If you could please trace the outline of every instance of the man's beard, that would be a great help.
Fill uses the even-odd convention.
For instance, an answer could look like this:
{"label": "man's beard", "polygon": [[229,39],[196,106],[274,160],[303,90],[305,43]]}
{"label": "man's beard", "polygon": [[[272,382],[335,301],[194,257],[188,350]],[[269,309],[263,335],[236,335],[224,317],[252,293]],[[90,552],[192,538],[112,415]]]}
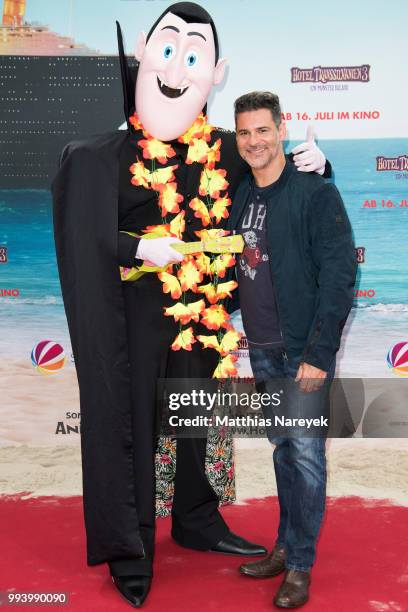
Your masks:
{"label": "man's beard", "polygon": [[256,161],[252,155],[250,154],[246,156],[245,160],[249,165],[252,168],[258,170],[262,170],[268,167],[272,162],[276,156],[277,155],[274,156],[272,152],[268,150],[267,152],[268,154],[266,158]]}

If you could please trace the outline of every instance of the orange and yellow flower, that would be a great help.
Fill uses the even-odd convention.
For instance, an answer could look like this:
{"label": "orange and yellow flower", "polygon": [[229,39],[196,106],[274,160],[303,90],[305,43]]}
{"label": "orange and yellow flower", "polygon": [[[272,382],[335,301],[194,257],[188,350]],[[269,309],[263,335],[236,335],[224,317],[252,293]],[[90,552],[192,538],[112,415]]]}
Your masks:
{"label": "orange and yellow flower", "polygon": [[211,273],[210,264],[211,266],[211,260],[205,253],[201,253],[195,256],[195,264],[198,270],[204,275],[210,275]]}
{"label": "orange and yellow flower", "polygon": [[185,229],[185,211],[181,211],[177,216],[173,218],[169,225],[170,233],[170,234],[175,236],[180,239],[182,239],[182,235]]}
{"label": "orange and yellow flower", "polygon": [[207,166],[209,170],[213,170],[215,166],[215,163],[219,161],[220,159],[220,155],[221,139],[217,139],[210,149],[209,147],[209,149],[207,155]]}
{"label": "orange and yellow flower", "polygon": [[198,287],[198,293],[204,293],[207,299],[210,304],[214,304],[218,301],[227,297],[231,297],[231,293],[237,286],[237,281],[227,281],[229,282],[220,283],[216,285],[211,283]]}
{"label": "orange and yellow flower", "polygon": [[174,171],[178,168],[178,165],[174,165],[163,168],[156,169],[155,171],[150,173],[150,178],[151,188],[157,191],[159,191],[161,187],[167,183],[173,182],[175,179]]}
{"label": "orange and yellow flower", "polygon": [[164,311],[165,316],[173,316],[176,322],[180,321],[183,325],[187,325],[191,321],[198,322],[200,315],[205,308],[205,303],[203,299],[187,304],[180,302],[171,307],[165,308]]}
{"label": "orange and yellow flower", "polygon": [[214,349],[218,352],[223,356],[227,356],[231,351],[237,350],[240,337],[240,333],[233,329],[231,329],[225,333],[220,343],[216,335],[207,336],[203,335],[196,336],[198,340],[202,343],[204,348],[210,348]]}
{"label": "orange and yellow flower", "polygon": [[173,299],[179,299],[182,293],[181,287],[177,277],[165,271],[164,272],[158,273],[158,277],[163,284],[163,293],[170,293]]}
{"label": "orange and yellow flower", "polygon": [[177,276],[180,282],[181,287],[182,291],[192,290],[193,292],[197,292],[197,284],[201,282],[203,277],[202,273],[196,267],[194,258],[190,258],[183,261],[180,268],[177,273]]}
{"label": "orange and yellow flower", "polygon": [[161,224],[157,225],[152,225],[148,226],[144,229],[141,231],[145,234],[151,234],[155,236],[156,237],[165,237],[170,235],[170,224]]}
{"label": "orange and yellow flower", "polygon": [[238,343],[242,335],[234,329],[231,329],[225,333],[222,339],[220,345],[220,349],[219,351],[223,356],[227,356],[231,351],[236,351],[238,348]]}
{"label": "orange and yellow flower", "polygon": [[231,201],[229,197],[224,197],[216,200],[213,205],[210,211],[210,216],[216,219],[217,224],[223,219],[228,218],[229,214],[227,207],[231,206]]}
{"label": "orange and yellow flower", "polygon": [[202,221],[203,226],[205,227],[209,225],[211,221],[209,212],[204,202],[200,198],[196,197],[190,201],[189,205],[191,209],[195,211],[194,216]]}
{"label": "orange and yellow flower", "polygon": [[199,194],[202,196],[209,196],[214,199],[218,199],[220,196],[220,191],[226,190],[229,184],[225,178],[226,174],[226,170],[222,169],[210,169],[204,168],[201,174],[199,189]]}
{"label": "orange and yellow flower", "polygon": [[196,339],[202,343],[204,348],[208,348],[217,350],[218,352],[219,347],[219,343],[216,335],[207,336],[203,335],[198,335]]}
{"label": "orange and yellow flower", "polygon": [[136,186],[142,186],[149,189],[149,184],[150,174],[141,161],[137,161],[130,166],[129,170],[133,175],[131,179],[131,183]]}
{"label": "orange and yellow flower", "polygon": [[205,122],[203,126],[202,127],[200,135],[198,137],[202,138],[208,142],[211,140],[211,134],[215,127]]}
{"label": "orange and yellow flower", "polygon": [[180,211],[179,203],[183,201],[183,196],[177,192],[177,185],[174,183],[167,183],[161,187],[159,194],[159,198],[158,203],[161,209],[161,214],[163,218],[169,213],[179,213]]}
{"label": "orange and yellow flower", "polygon": [[203,139],[208,142],[210,141],[212,131],[215,129],[213,126],[207,123],[207,118],[202,112],[197,118],[193,124],[183,135],[178,138],[178,141],[185,144],[192,144],[194,139]]}
{"label": "orange and yellow flower", "polygon": [[174,341],[171,346],[171,350],[177,351],[182,349],[185,350],[190,351],[192,350],[192,346],[196,341],[194,337],[192,326],[187,329],[183,330],[179,333]]}
{"label": "orange and yellow flower", "polygon": [[143,127],[136,113],[133,114],[133,115],[129,117],[129,121],[136,131],[143,129]]}
{"label": "orange and yellow flower", "polygon": [[211,264],[211,272],[215,275],[221,278],[225,278],[226,270],[235,265],[235,259],[232,254],[228,253],[223,253],[214,259],[214,260]]}
{"label": "orange and yellow flower", "polygon": [[202,314],[201,322],[207,329],[212,330],[219,330],[221,327],[226,328],[230,325],[228,323],[230,316],[222,305],[212,305],[204,310]]}
{"label": "orange and yellow flower", "polygon": [[208,156],[210,149],[206,141],[202,139],[194,138],[191,145],[189,146],[186,161],[187,164],[191,164],[195,162],[203,164],[207,162]]}
{"label": "orange and yellow flower", "polygon": [[143,150],[143,157],[146,159],[157,159],[160,163],[165,164],[168,159],[175,156],[175,152],[171,145],[165,143],[155,138],[151,137],[143,140],[139,140],[138,144]]}
{"label": "orange and yellow flower", "polygon": [[232,377],[237,375],[237,369],[235,363],[237,360],[237,356],[233,355],[228,355],[220,361],[213,374],[213,378],[225,378]]}

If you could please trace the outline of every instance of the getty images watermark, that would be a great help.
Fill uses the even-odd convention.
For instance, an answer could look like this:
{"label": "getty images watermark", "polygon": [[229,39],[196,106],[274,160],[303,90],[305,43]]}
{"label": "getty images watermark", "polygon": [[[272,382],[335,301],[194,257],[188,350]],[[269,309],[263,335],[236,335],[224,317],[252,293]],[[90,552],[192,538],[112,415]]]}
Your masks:
{"label": "getty images watermark", "polygon": [[159,415],[157,433],[172,437],[206,437],[209,432],[237,437],[267,437],[271,439],[277,436],[294,437],[355,437],[408,438],[408,391],[407,380],[398,376],[391,378],[336,378],[329,384],[316,381],[316,390],[309,392],[302,391],[299,384],[292,378],[266,380],[256,384],[251,381],[232,380],[223,382],[212,379],[162,379],[158,381]]}
{"label": "getty images watermark", "polygon": [[214,379],[168,379],[161,381],[161,391],[158,396],[162,398],[161,413],[161,434],[178,437],[205,437],[209,429],[214,430],[226,430],[229,434],[239,437],[268,437],[280,435],[292,435],[323,436],[329,429],[329,413],[327,400],[328,390],[322,387],[312,394],[300,393],[298,384],[292,379],[274,379],[257,385],[232,381],[221,383]]}
{"label": "getty images watermark", "polygon": [[272,393],[227,392],[219,390],[215,392],[207,392],[202,389],[193,389],[189,392],[171,392],[168,397],[168,411],[179,411],[184,408],[189,411],[199,409],[209,412],[213,412],[215,408],[226,408],[231,409],[244,408],[254,412],[254,414],[248,414],[232,416],[228,414],[197,414],[189,417],[172,414],[167,418],[170,427],[186,428],[195,427],[215,427],[244,428],[291,427],[295,428],[304,427],[308,430],[312,427],[328,427],[328,418],[322,415],[318,418],[291,417],[280,414],[275,414],[270,417],[256,413],[261,409],[277,408],[282,406],[284,390]]}

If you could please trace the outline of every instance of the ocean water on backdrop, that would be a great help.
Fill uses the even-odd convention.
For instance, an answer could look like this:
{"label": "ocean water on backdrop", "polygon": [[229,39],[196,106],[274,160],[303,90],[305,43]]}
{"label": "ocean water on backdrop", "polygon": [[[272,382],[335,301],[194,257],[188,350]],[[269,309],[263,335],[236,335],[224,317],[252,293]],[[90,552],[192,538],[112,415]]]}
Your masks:
{"label": "ocean water on backdrop", "polygon": [[[387,352],[395,343],[408,340],[408,278],[407,273],[408,251],[408,208],[400,203],[408,199],[408,172],[397,178],[395,172],[377,172],[375,158],[379,155],[391,157],[408,153],[408,139],[321,141],[320,145],[330,160],[335,171],[335,182],[343,197],[354,231],[356,246],[365,247],[365,262],[359,265],[357,290],[361,292],[349,317],[339,357],[339,374],[349,376],[392,376],[386,362]],[[0,245],[8,247],[8,263],[0,265],[0,290],[18,289],[17,297],[0,297],[0,351],[3,359],[29,359],[34,344],[43,339],[59,341],[70,355],[71,350],[57,272],[53,239],[51,193],[46,190],[0,190]],[[365,202],[377,202],[377,208],[364,206]],[[298,143],[289,143],[288,150]],[[394,203],[391,208],[386,202]]]}

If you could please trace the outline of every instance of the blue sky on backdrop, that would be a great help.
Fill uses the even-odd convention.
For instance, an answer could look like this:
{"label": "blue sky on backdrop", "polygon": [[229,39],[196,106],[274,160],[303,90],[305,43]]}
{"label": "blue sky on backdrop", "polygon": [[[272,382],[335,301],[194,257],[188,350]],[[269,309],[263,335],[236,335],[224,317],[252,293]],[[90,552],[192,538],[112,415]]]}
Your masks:
{"label": "blue sky on backdrop", "polygon": [[[226,81],[211,101],[211,120],[227,127],[232,125],[231,101],[243,92],[255,89],[269,89],[280,94],[285,111],[306,113],[313,117],[317,111],[330,112],[361,110],[379,110],[382,116],[378,121],[331,122],[315,121],[320,137],[365,137],[408,136],[408,123],[406,119],[407,92],[406,77],[406,25],[408,21],[408,1],[399,0],[389,3],[379,0],[331,0],[311,0],[307,2],[295,0],[287,4],[265,0],[203,0],[199,3],[213,15],[219,34],[222,54],[230,61]],[[72,34],[75,40],[108,54],[116,53],[115,20],[119,20],[122,26],[127,52],[132,53],[137,34],[141,30],[147,31],[156,18],[171,2],[164,0],[27,0],[26,19],[48,25],[52,30],[64,35]],[[371,64],[371,83],[351,83],[347,91],[335,92],[311,92],[308,84],[290,84],[290,67],[337,66],[348,66]],[[289,125],[291,138],[301,138],[305,128],[302,122],[293,120]]]}

